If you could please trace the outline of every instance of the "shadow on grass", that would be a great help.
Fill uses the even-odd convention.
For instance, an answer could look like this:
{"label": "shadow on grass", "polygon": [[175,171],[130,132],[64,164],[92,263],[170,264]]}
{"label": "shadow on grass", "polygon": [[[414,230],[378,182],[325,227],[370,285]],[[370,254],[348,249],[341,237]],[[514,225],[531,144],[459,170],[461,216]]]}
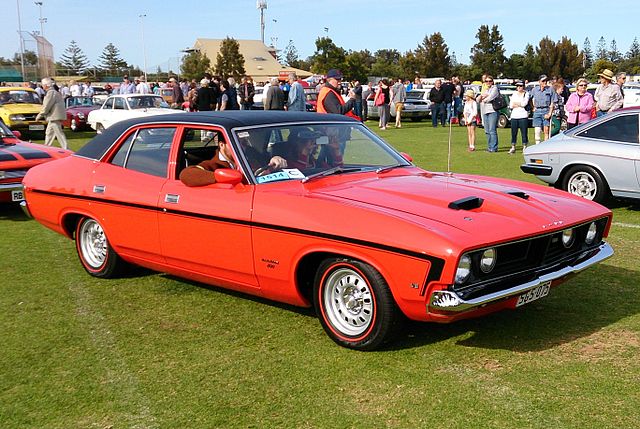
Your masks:
{"label": "shadow on grass", "polygon": [[24,213],[20,207],[18,203],[0,203],[0,220],[6,220],[20,222],[29,221],[30,219]]}
{"label": "shadow on grass", "polygon": [[605,203],[607,207],[612,210],[621,208],[626,209],[630,211],[640,211],[640,200],[624,199],[612,199]]}

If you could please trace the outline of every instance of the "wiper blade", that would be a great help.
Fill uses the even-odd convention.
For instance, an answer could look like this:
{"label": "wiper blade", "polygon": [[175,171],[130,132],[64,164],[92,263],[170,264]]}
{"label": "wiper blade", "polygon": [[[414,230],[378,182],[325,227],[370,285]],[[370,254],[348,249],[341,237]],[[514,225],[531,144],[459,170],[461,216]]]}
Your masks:
{"label": "wiper blade", "polygon": [[407,164],[396,163],[398,164],[392,164],[387,166],[379,167],[379,168],[375,170],[376,174],[379,174],[387,172],[396,168],[403,167],[407,166],[405,165]]}
{"label": "wiper blade", "polygon": [[337,166],[314,174],[313,174],[302,179],[302,183],[305,183],[313,179],[321,177],[326,177],[335,174],[339,174],[347,172],[360,171],[363,169],[360,167],[347,167]]}

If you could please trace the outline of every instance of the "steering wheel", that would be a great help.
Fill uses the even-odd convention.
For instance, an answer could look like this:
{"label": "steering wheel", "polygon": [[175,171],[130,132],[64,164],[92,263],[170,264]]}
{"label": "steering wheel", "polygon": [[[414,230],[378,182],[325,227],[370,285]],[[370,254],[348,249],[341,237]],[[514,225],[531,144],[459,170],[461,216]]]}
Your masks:
{"label": "steering wheel", "polygon": [[272,165],[268,164],[266,165],[258,168],[254,171],[254,175],[257,177],[263,176],[274,172],[280,170]]}

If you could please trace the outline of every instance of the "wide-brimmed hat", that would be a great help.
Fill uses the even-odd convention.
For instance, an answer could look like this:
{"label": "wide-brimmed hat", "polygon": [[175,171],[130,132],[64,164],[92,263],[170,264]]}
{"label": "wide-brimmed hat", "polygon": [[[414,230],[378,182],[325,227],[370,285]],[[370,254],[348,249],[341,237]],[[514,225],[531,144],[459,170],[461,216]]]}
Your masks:
{"label": "wide-brimmed hat", "polygon": [[614,77],[614,76],[613,72],[608,69],[604,69],[601,73],[598,73],[598,76],[602,77],[610,81],[612,81]]}
{"label": "wide-brimmed hat", "polygon": [[475,98],[475,93],[473,89],[469,89],[465,91],[464,96],[467,97]]}

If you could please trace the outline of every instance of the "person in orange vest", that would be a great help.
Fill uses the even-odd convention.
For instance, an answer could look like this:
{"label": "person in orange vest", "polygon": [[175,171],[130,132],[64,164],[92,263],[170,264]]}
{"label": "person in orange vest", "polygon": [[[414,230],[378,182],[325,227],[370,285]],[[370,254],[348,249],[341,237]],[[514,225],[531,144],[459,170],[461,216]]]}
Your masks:
{"label": "person in orange vest", "polygon": [[326,83],[320,90],[317,102],[317,113],[331,113],[345,115],[352,117],[359,120],[360,118],[352,112],[355,104],[355,95],[351,89],[349,92],[349,99],[346,103],[340,94],[341,88],[341,83],[343,76],[340,70],[332,69],[328,71],[326,78]]}

